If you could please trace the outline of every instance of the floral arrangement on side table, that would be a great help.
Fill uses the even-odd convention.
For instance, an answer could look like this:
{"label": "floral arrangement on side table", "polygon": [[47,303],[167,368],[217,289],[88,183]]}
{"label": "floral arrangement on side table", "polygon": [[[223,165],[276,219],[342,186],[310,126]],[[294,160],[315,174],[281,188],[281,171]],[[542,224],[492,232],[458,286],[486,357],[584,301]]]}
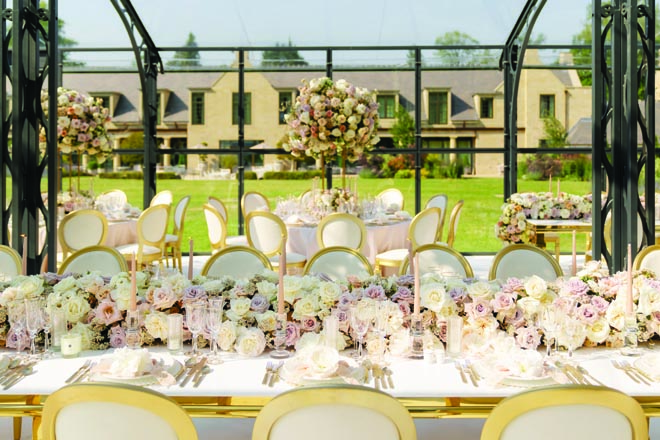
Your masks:
{"label": "floral arrangement on side table", "polygon": [[516,193],[511,196],[502,207],[502,213],[495,227],[496,236],[503,241],[511,243],[530,243],[534,241],[533,229],[528,227],[527,219],[583,219],[588,220],[591,216],[592,204],[590,195],[583,196],[561,193],[556,197],[550,192],[530,193]]}

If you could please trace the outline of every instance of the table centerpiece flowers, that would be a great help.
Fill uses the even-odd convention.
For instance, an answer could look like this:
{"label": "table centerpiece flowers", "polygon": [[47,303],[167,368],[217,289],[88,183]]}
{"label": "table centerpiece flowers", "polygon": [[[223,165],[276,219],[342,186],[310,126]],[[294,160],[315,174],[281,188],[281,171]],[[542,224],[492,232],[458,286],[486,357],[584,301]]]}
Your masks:
{"label": "table centerpiece flowers", "polygon": [[296,157],[308,156],[323,160],[336,156],[342,157],[342,185],[346,187],[345,176],[346,162],[356,160],[364,153],[372,148],[380,140],[377,134],[379,120],[376,93],[365,88],[356,86],[343,79],[334,81],[326,76],[307,81],[303,79],[303,85],[299,87],[300,93],[285,119],[289,129],[282,147]]}

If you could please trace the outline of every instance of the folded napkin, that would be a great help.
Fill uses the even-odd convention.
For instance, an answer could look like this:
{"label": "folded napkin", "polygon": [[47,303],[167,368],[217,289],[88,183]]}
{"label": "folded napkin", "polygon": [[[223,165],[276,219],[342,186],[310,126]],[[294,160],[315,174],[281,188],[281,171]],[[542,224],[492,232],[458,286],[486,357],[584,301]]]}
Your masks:
{"label": "folded napkin", "polygon": [[641,371],[651,378],[655,381],[660,381],[660,353],[648,353],[640,357],[633,362],[634,367]]}
{"label": "folded napkin", "polygon": [[401,219],[407,219],[411,218],[411,214],[406,211],[399,210],[401,211],[396,211],[395,216]]}

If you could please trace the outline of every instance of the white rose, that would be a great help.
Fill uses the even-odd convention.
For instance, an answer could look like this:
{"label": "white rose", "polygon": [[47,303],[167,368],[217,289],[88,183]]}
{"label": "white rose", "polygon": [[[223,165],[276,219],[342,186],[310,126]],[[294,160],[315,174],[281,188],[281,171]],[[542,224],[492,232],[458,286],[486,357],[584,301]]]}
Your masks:
{"label": "white rose", "polygon": [[529,319],[540,312],[541,308],[541,303],[537,299],[530,297],[523,297],[516,302],[517,306],[521,309],[526,319]]}
{"label": "white rose", "polygon": [[218,335],[218,343],[221,349],[225,351],[230,351],[236,339],[237,335],[237,329],[236,325],[233,321],[227,320],[223,322]]}
{"label": "white rose", "polygon": [[268,281],[261,281],[256,284],[257,291],[271,301],[275,296],[276,297],[278,289],[276,284]]}
{"label": "white rose", "polygon": [[227,311],[226,314],[229,319],[233,321],[237,321],[244,318],[250,310],[251,300],[248,298],[237,298],[230,300],[230,310]]}
{"label": "white rose", "polygon": [[290,304],[294,303],[295,299],[302,295],[302,281],[300,277],[285,275],[284,278],[284,289],[285,301]]}
{"label": "white rose", "polygon": [[451,296],[446,291],[444,287],[441,283],[429,283],[421,286],[420,299],[420,306],[425,307],[435,312],[439,312],[448,306],[450,302],[453,303]]}
{"label": "white rose", "polygon": [[112,376],[117,377],[129,378],[138,376],[152,371],[153,365],[148,349],[135,350],[124,347],[125,348],[116,349],[113,354],[110,366],[108,371]]}
{"label": "white rose", "polygon": [[168,327],[167,314],[160,312],[154,312],[149,314],[145,318],[144,325],[148,333],[153,337],[164,341],[167,339],[168,331]]}
{"label": "white rose", "polygon": [[66,318],[68,322],[75,323],[81,321],[87,315],[90,310],[90,306],[87,300],[79,296],[73,296],[63,304],[63,308]]}
{"label": "white rose", "polygon": [[235,344],[236,350],[240,355],[248,357],[255,357],[260,355],[264,351],[266,344],[266,340],[263,332],[259,328],[239,328],[237,339]]}
{"label": "white rose", "polygon": [[337,284],[332,282],[321,282],[318,287],[318,294],[320,301],[327,305],[333,306],[338,299],[342,293],[341,287]]}
{"label": "white rose", "polygon": [[312,332],[306,332],[301,336],[295,344],[296,351],[305,351],[310,350],[315,347],[319,345],[321,340],[320,334]]}
{"label": "white rose", "polygon": [[660,292],[653,288],[649,285],[647,283],[643,283],[639,289],[639,295],[637,307],[637,313],[642,314],[648,316],[657,311],[660,310]]}
{"label": "white rose", "polygon": [[591,325],[587,325],[586,332],[586,337],[591,341],[597,344],[601,344],[606,340],[610,333],[611,328],[605,318],[602,317]]}
{"label": "white rose", "polygon": [[22,292],[16,287],[9,287],[0,293],[0,305],[6,308],[8,304],[16,300],[24,298]]}
{"label": "white rose", "polygon": [[315,375],[321,377],[328,377],[335,373],[338,367],[339,355],[337,350],[333,348],[319,345],[310,350],[308,355],[310,372]]}
{"label": "white rose", "polygon": [[546,295],[548,290],[546,281],[538,276],[534,275],[527,279],[524,283],[524,287],[528,295],[529,296],[539,301],[542,301]]}
{"label": "white rose", "polygon": [[277,319],[276,321],[277,313],[271,310],[259,314],[255,314],[255,318],[258,326],[261,330],[265,332],[273,331],[276,329],[276,325]]}
{"label": "white rose", "polygon": [[111,291],[110,295],[113,300],[117,305],[118,309],[124,311],[128,309],[130,301],[131,293],[131,288],[130,284],[119,284]]}
{"label": "white rose", "polygon": [[317,315],[318,311],[318,303],[316,295],[307,295],[302,298],[295,303],[293,312],[292,317],[297,320],[301,320],[305,317],[312,317]]}
{"label": "white rose", "polygon": [[621,331],[624,327],[625,313],[625,300],[623,296],[618,296],[614,301],[612,301],[606,311],[605,316],[609,325],[614,328]]}
{"label": "white rose", "polygon": [[382,356],[386,351],[387,347],[387,343],[386,339],[375,333],[370,333],[366,340],[366,349],[370,355],[378,356]]}
{"label": "white rose", "polygon": [[81,322],[77,322],[68,333],[75,334],[80,334],[81,338],[81,350],[89,350],[91,347],[91,341],[93,336],[93,332],[88,324],[85,324]]}
{"label": "white rose", "polygon": [[[17,287],[27,298],[39,296],[44,290],[43,283],[43,279],[38,276],[28,276],[26,277],[20,277],[22,278],[20,283]],[[75,279],[74,284],[75,286]]]}
{"label": "white rose", "polygon": [[474,298],[478,298],[491,299],[494,297],[495,291],[492,284],[488,282],[478,281],[467,285],[467,290],[469,295]]}

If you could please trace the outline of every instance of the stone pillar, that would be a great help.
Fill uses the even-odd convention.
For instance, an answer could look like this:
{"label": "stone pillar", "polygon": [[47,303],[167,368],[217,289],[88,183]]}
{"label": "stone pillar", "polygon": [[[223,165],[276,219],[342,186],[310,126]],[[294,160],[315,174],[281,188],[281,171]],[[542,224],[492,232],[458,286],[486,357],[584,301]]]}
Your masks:
{"label": "stone pillar", "polygon": [[[163,166],[166,167],[170,167],[171,165],[171,155],[169,154],[164,154],[163,157]],[[171,138],[167,137],[163,139],[163,144],[160,146],[164,149],[170,149],[171,147]]]}
{"label": "stone pillar", "polygon": [[88,169],[89,161],[89,157],[87,154],[83,154],[82,157],[81,165],[82,169],[83,170],[87,171]]}
{"label": "stone pillar", "polygon": [[[457,137],[455,136],[451,136],[450,139],[450,143],[449,148],[451,152],[457,148]],[[450,163],[452,163],[457,160],[457,156],[455,153],[451,153],[450,156]]]}
{"label": "stone pillar", "polygon": [[[116,172],[118,171],[121,165],[121,161],[120,156],[119,154],[114,154],[113,157],[113,171]],[[120,147],[120,141],[121,141],[118,137],[114,137],[114,144],[113,148],[115,149],[119,149]]]}

